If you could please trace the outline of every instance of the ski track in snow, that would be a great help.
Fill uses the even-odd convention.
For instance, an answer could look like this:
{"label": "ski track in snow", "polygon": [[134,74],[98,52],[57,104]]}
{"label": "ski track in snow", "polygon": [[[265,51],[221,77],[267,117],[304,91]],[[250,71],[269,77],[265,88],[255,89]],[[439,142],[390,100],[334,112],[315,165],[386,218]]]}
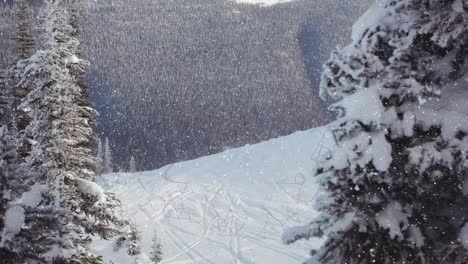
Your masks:
{"label": "ski track in snow", "polygon": [[[228,150],[222,153],[193,160],[170,165],[155,171],[130,174],[118,173],[100,177],[100,183],[108,191],[116,193],[122,202],[124,214],[139,225],[143,238],[143,253],[139,258],[139,263],[151,263],[148,258],[153,234],[157,233],[162,244],[164,254],[162,263],[167,264],[198,263],[211,264],[303,263],[311,248],[320,246],[320,240],[302,241],[288,247],[281,243],[281,234],[286,227],[305,224],[317,215],[313,208],[317,184],[312,176],[319,156],[326,155],[328,147],[333,143],[327,128],[318,128],[293,134],[254,145]],[[123,250],[119,252],[113,252],[111,243],[103,241],[95,241],[93,247],[98,253],[117,264],[132,263]]]}

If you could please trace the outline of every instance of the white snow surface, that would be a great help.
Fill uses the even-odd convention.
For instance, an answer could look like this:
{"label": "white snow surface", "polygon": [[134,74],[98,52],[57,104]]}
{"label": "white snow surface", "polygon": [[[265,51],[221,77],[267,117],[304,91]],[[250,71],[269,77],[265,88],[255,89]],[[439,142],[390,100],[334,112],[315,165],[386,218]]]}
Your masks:
{"label": "white snow surface", "polygon": [[457,12],[461,13],[465,12],[465,11],[463,7],[463,0],[455,0],[452,4],[452,9]]}
{"label": "white snow surface", "polygon": [[[377,123],[381,122],[382,117],[384,112],[384,108],[378,95],[376,91],[372,89],[362,89],[357,91],[353,94],[345,98],[336,104],[346,109],[345,118],[342,119],[351,120],[360,120],[365,123],[370,123],[372,122]],[[340,122],[341,118],[337,121]]]}
{"label": "white snow surface", "polygon": [[84,194],[91,195],[89,196],[94,196],[96,199],[95,205],[97,205],[105,202],[106,201],[106,197],[104,191],[101,186],[100,186],[96,183],[88,180],[82,179],[77,179],[77,182],[79,190]]}
{"label": "white snow surface", "polygon": [[403,239],[402,229],[407,229],[409,224],[408,219],[408,215],[404,211],[400,203],[396,202],[390,202],[384,210],[376,215],[376,220],[379,225],[383,228],[389,230],[390,237],[393,239],[396,237],[400,239]]}
{"label": "white snow surface", "polygon": [[13,205],[6,210],[4,217],[4,227],[2,236],[2,240],[0,242],[0,246],[3,246],[6,241],[6,240],[13,239],[15,235],[16,235],[20,232],[25,220],[25,214],[24,216],[25,211],[23,207],[19,205]]}
{"label": "white snow surface", "polygon": [[[386,171],[390,166],[392,160],[391,156],[392,148],[385,138],[385,131],[383,129],[372,133],[361,133],[354,136],[352,140],[346,140],[339,143],[333,151],[333,158],[328,161],[329,166],[338,169],[343,169],[349,166],[350,161],[362,167],[372,162],[376,169],[380,171]],[[372,89],[362,89],[332,105],[340,112],[340,117],[333,123],[337,128],[345,121],[353,121],[358,120],[367,124],[381,124],[384,120],[389,118],[392,114],[385,111],[378,94]]]}
{"label": "white snow surface", "polygon": [[42,193],[43,193],[47,191],[47,187],[36,183],[36,184],[32,186],[30,190],[22,194],[21,200],[23,205],[25,206],[32,207],[36,207],[41,202],[42,198]]}
{"label": "white snow surface", "polygon": [[[163,249],[163,263],[198,263],[209,264],[250,263],[287,264],[301,263],[306,259],[311,248],[317,248],[322,244],[321,240],[300,241],[294,244],[287,246],[282,243],[281,238],[283,231],[293,226],[303,225],[318,215],[313,209],[318,186],[313,175],[318,158],[334,142],[327,128],[318,128],[293,134],[254,145],[228,150],[219,154],[170,165],[154,171],[128,174],[120,173],[102,176],[99,181],[108,191],[116,193],[123,203],[124,214],[138,224],[143,236],[143,254],[138,257],[139,263],[150,263],[148,256],[154,231],[159,235]],[[116,264],[133,263],[125,254],[124,249],[116,254],[112,250],[112,244],[104,241],[95,241],[92,248]]]}
{"label": "white snow surface", "polygon": [[277,4],[289,2],[294,1],[295,0],[235,0],[236,2],[241,3],[255,4],[265,6],[269,6]]}
{"label": "white snow surface", "polygon": [[387,14],[385,9],[377,2],[376,2],[353,24],[352,29],[352,42],[357,43],[362,36],[369,27],[369,25],[375,25],[379,24],[386,15]]}
{"label": "white snow surface", "polygon": [[460,232],[459,237],[460,242],[464,245],[464,247],[468,249],[468,223],[466,223],[463,227]]}

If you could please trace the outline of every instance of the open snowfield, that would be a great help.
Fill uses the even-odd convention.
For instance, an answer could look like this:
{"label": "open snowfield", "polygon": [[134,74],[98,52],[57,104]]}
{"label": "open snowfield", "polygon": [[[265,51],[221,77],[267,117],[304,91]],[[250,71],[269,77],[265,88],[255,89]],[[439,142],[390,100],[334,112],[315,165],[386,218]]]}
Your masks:
{"label": "open snowfield", "polygon": [[[108,190],[116,193],[123,202],[124,213],[138,224],[143,233],[143,254],[137,263],[149,263],[148,254],[154,232],[158,234],[163,246],[164,256],[164,263],[188,263],[219,264],[230,263],[289,264],[302,263],[307,256],[310,249],[320,245],[320,241],[307,241],[288,246],[282,245],[281,234],[285,228],[306,223],[318,214],[312,208],[317,188],[317,184],[311,176],[318,156],[326,154],[328,146],[332,145],[332,139],[326,128],[320,128],[297,133],[284,137],[257,144],[229,150],[222,153],[168,166],[155,171],[131,174],[115,174],[103,176],[100,183]],[[108,242],[97,241],[93,247],[115,263],[125,264],[133,262],[124,256],[123,252],[117,253],[112,252],[112,247]]]}

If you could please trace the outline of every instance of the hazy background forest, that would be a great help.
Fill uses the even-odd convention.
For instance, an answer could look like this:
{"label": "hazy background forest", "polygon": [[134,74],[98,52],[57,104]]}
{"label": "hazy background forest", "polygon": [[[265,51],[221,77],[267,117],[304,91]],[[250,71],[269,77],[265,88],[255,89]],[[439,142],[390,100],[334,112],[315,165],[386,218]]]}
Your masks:
{"label": "hazy background forest", "polygon": [[[322,62],[333,48],[349,37],[349,25],[366,9],[368,0],[340,1],[303,0],[267,7],[263,7],[224,0],[179,0],[165,1],[143,0],[90,1],[83,20],[83,39],[84,57],[91,62],[86,79],[93,93],[93,101],[100,114],[98,130],[101,138],[109,138],[113,150],[115,170],[127,170],[131,155],[135,156],[138,170],[154,169],[166,164],[219,152],[224,149],[252,143],[325,124],[329,119],[325,104],[319,99],[317,89]],[[8,68],[14,60],[15,13],[10,1],[2,1],[0,12],[0,68]]]}

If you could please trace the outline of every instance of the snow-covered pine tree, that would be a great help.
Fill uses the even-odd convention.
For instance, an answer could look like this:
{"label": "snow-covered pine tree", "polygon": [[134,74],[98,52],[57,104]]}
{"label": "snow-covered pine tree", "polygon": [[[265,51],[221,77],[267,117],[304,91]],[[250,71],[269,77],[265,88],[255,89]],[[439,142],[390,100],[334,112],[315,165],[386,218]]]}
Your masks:
{"label": "snow-covered pine tree", "polygon": [[20,106],[32,120],[25,129],[25,134],[30,135],[32,149],[21,165],[20,175],[9,181],[10,193],[10,201],[5,209],[4,225],[1,231],[0,250],[3,255],[13,252],[16,256],[15,263],[102,263],[102,258],[89,252],[88,247],[94,234],[106,240],[116,236],[130,239],[132,232],[128,221],[119,217],[115,210],[120,204],[112,194],[106,193],[94,182],[96,163],[91,145],[96,142],[93,127],[96,113],[87,100],[87,88],[78,81],[87,63],[77,57],[81,42],[73,35],[76,31],[70,22],[70,14],[65,6],[66,1],[50,0],[46,4],[47,14],[45,26],[47,50],[38,52],[30,58],[20,61],[15,68],[16,77],[20,80],[18,85],[32,88]]}
{"label": "snow-covered pine tree", "polygon": [[323,96],[327,95],[336,101],[330,108],[338,112],[338,119],[330,125],[337,144],[324,158],[317,173],[323,186],[323,195],[318,198],[317,207],[324,214],[309,224],[286,231],[283,237],[285,244],[313,237],[326,237],[325,243],[307,263],[343,263],[347,264],[364,263],[450,263],[457,264],[468,263],[468,200],[463,190],[468,148],[468,123],[463,109],[464,103],[452,105],[443,95],[454,101],[467,90],[468,20],[465,0],[379,0],[354,24],[351,44],[333,53],[325,68],[322,78],[321,91]]}
{"label": "snow-covered pine tree", "polygon": [[35,51],[35,40],[32,32],[31,13],[32,13],[27,0],[16,0],[17,8],[17,34],[16,38],[17,42],[17,52],[19,59],[25,59],[30,57]]}
{"label": "snow-covered pine tree", "polygon": [[[6,125],[0,125],[0,241],[2,241],[4,235],[3,231],[5,226],[5,221],[9,220],[5,216],[9,203],[11,199],[11,188],[10,183],[14,178],[14,174],[11,172],[14,168],[15,156],[15,149],[13,146],[13,139],[9,133],[8,129]],[[2,263],[11,264],[18,263],[18,261],[16,253],[9,250],[4,250],[0,243],[0,260],[2,260]]]}
{"label": "snow-covered pine tree", "polygon": [[153,262],[151,263],[157,264],[161,262],[163,253],[162,251],[161,244],[156,233],[155,233],[153,237],[151,246],[150,259]]}
{"label": "snow-covered pine tree", "polygon": [[136,224],[134,223],[130,223],[129,225],[130,231],[128,235],[129,236],[119,238],[114,245],[114,251],[119,251],[122,247],[126,247],[128,255],[132,256],[136,256],[140,254],[141,252],[140,239],[141,241],[141,233],[138,229]]}
{"label": "snow-covered pine tree", "polygon": [[[7,85],[8,93],[12,96],[11,109],[13,114],[10,118],[10,132],[15,135],[15,140],[17,147],[17,156],[20,161],[24,159],[29,151],[31,146],[28,137],[23,132],[30,121],[29,117],[20,106],[21,103],[25,98],[31,88],[26,85],[17,85],[19,81],[14,75],[15,70],[14,68],[7,73],[8,79]],[[16,3],[17,23],[16,30],[17,30],[15,39],[17,47],[16,50],[16,56],[19,61],[30,57],[35,51],[36,46],[35,39],[32,33],[32,14],[31,9],[27,0],[18,0]]]}
{"label": "snow-covered pine tree", "polygon": [[[21,87],[16,87],[12,88],[15,81],[12,77],[12,70],[0,71],[0,258],[4,264],[20,263],[22,259],[19,254],[7,246],[7,240],[10,235],[18,230],[18,226],[17,222],[21,222],[21,214],[22,210],[14,205],[14,197],[25,188],[17,188],[16,184],[22,181],[23,177],[18,177],[17,172],[18,165],[17,152],[22,150],[23,145],[19,143],[19,131],[25,128],[29,120],[26,114],[20,110],[19,105],[26,95],[26,90]],[[17,26],[17,30],[15,39],[17,44],[17,50],[16,55],[19,61],[29,56],[34,52],[35,44],[34,38],[31,33],[31,14],[27,1],[21,0],[16,2]]]}
{"label": "snow-covered pine tree", "polygon": [[104,155],[103,151],[102,140],[99,138],[97,138],[97,149],[96,153],[97,167],[97,173],[98,175],[102,174],[103,168]]}
{"label": "snow-covered pine tree", "polygon": [[137,171],[136,168],[136,161],[133,155],[132,154],[129,164],[129,172],[132,173],[136,172]]}
{"label": "snow-covered pine tree", "polygon": [[0,125],[6,124],[5,123],[5,121],[6,109],[8,105],[7,96],[6,75],[6,71],[2,70],[0,70]]}
{"label": "snow-covered pine tree", "polygon": [[109,140],[106,136],[104,148],[104,156],[103,169],[102,173],[105,174],[113,173],[114,171],[113,164],[112,151],[110,145]]}

